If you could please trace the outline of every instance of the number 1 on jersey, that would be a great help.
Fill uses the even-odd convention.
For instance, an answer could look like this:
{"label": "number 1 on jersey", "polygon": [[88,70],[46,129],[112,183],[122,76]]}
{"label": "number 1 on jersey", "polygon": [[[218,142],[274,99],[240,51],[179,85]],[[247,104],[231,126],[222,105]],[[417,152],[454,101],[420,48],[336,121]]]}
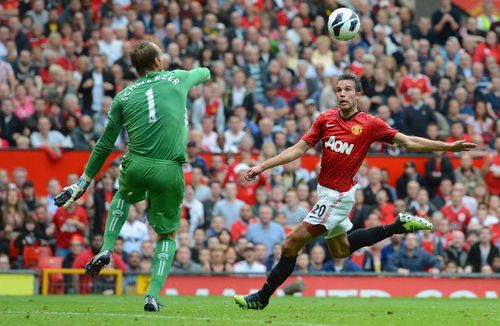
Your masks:
{"label": "number 1 on jersey", "polygon": [[149,123],[153,123],[156,122],[156,113],[155,108],[154,93],[152,87],[145,92],[145,94],[147,98],[148,107],[149,115]]}

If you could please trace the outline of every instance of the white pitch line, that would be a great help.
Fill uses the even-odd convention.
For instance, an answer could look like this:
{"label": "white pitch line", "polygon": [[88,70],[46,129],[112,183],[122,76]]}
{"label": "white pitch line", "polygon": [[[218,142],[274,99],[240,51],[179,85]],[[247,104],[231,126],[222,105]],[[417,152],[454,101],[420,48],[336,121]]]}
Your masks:
{"label": "white pitch line", "polygon": [[[95,316],[112,317],[124,317],[146,319],[185,320],[208,321],[212,321],[217,320],[221,321],[242,322],[266,324],[268,320],[272,320],[272,324],[283,325],[290,325],[290,322],[280,321],[275,320],[272,318],[264,317],[265,320],[247,319],[239,319],[219,317],[195,317],[175,316],[140,314],[124,314],[100,312],[68,312],[46,311],[42,311],[38,310],[34,311],[10,311],[1,311],[1,314],[30,314],[37,315],[35,314],[48,315],[75,316],[87,316],[91,315]],[[310,326],[332,326],[332,324],[304,323],[293,321],[293,325]]]}

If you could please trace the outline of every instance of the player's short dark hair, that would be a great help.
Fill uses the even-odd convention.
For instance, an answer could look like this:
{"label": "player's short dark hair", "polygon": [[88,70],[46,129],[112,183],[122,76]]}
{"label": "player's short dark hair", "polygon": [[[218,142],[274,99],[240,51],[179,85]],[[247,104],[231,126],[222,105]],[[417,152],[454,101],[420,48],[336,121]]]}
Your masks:
{"label": "player's short dark hair", "polygon": [[361,82],[359,78],[353,74],[349,73],[343,73],[345,74],[341,74],[338,78],[337,81],[346,80],[350,80],[354,82],[356,92],[362,92],[362,86]]}
{"label": "player's short dark hair", "polygon": [[154,48],[152,41],[141,41],[132,49],[131,54],[131,60],[134,67],[139,75],[143,75],[148,71],[154,69],[155,59],[159,58],[160,53],[155,46]]}

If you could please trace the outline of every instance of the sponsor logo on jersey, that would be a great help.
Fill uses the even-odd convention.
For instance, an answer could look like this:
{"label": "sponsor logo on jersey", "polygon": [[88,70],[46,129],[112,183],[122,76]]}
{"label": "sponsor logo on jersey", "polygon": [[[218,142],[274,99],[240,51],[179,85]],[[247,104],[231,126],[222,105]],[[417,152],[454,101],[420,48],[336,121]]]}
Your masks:
{"label": "sponsor logo on jersey", "polygon": [[351,128],[352,133],[357,136],[361,134],[362,132],[362,127],[360,125],[356,125]]}
{"label": "sponsor logo on jersey", "polygon": [[340,141],[342,140],[337,140],[335,136],[330,136],[330,137],[326,143],[325,142],[325,147],[329,148],[333,151],[344,154],[350,155],[354,147],[354,144],[350,144],[346,142]]}

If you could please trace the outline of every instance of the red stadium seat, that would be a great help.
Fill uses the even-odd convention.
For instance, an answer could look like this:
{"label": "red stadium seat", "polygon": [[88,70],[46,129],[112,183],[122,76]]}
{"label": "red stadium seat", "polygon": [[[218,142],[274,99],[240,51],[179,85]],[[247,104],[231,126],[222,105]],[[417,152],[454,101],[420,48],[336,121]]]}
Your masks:
{"label": "red stadium seat", "polygon": [[43,247],[25,246],[23,251],[24,267],[24,268],[29,269],[38,268],[39,260],[42,257],[52,257],[52,251],[50,247]]}
{"label": "red stadium seat", "polygon": [[[62,274],[49,274],[49,293],[54,294],[64,294],[64,279]],[[62,266],[63,258],[54,256],[43,256],[39,258],[38,267],[41,271],[46,268],[61,268]]]}

